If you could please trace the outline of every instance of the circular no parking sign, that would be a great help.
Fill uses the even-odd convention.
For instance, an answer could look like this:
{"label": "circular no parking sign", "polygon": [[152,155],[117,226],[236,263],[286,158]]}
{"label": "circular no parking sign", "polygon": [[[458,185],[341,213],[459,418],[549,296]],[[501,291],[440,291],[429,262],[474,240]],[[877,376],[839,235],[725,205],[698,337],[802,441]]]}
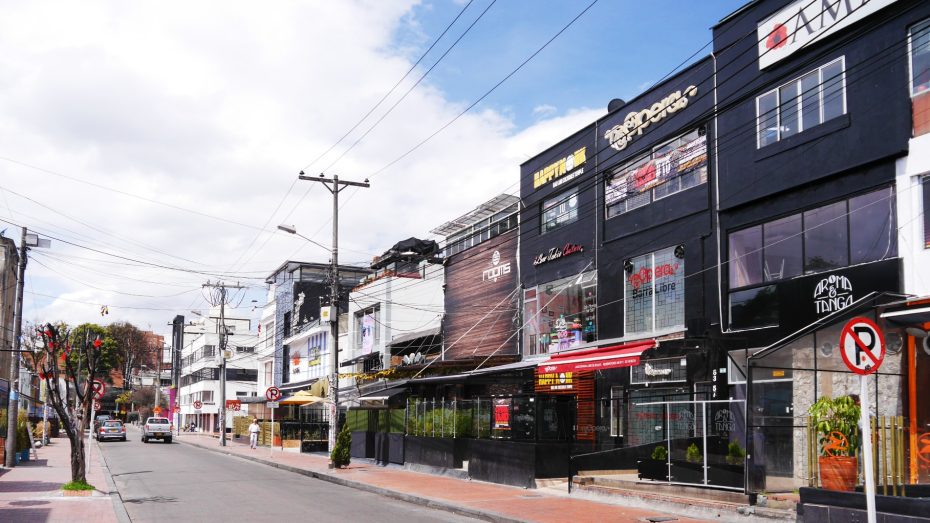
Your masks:
{"label": "circular no parking sign", "polygon": [[841,355],[844,362],[852,372],[862,375],[866,375],[876,372],[881,365],[885,356],[885,345],[881,330],[873,321],[862,317],[855,317],[845,324],[841,332],[840,341]]}

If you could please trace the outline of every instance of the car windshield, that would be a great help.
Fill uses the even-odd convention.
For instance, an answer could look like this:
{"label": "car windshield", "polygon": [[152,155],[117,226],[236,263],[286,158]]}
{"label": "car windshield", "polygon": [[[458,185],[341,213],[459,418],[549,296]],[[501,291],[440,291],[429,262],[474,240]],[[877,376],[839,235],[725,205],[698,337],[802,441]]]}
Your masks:
{"label": "car windshield", "polygon": [[169,424],[169,422],[167,418],[150,418],[149,420],[149,424]]}
{"label": "car windshield", "polygon": [[122,424],[121,423],[120,421],[108,421],[104,423],[105,428],[106,427],[118,427]]}

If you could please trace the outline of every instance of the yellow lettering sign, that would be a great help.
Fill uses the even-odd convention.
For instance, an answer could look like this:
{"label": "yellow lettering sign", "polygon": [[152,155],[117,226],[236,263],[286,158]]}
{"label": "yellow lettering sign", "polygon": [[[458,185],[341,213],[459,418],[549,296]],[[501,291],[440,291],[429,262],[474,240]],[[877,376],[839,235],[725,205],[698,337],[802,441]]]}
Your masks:
{"label": "yellow lettering sign", "polygon": [[582,165],[586,160],[586,148],[583,147],[572,154],[560,159],[538,171],[533,174],[534,185],[534,189],[546,184],[556,179]]}

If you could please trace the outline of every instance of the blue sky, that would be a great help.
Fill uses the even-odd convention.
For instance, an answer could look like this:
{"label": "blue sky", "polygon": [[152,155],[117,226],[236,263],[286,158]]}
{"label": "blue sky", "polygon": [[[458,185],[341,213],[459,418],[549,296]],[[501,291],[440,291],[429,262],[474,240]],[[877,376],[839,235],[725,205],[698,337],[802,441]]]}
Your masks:
{"label": "blue sky", "polygon": [[[534,108],[550,106],[561,112],[571,108],[605,108],[610,99],[620,97],[628,100],[665,75],[711,41],[711,26],[744,4],[744,0],[682,1],[621,1],[601,0],[536,58],[483,103],[510,115],[521,128],[549,114],[533,113]],[[497,1],[468,34],[428,77],[431,83],[442,90],[450,100],[470,103],[520,63],[588,5],[588,1],[523,0]],[[396,43],[416,58],[436,38],[464,5],[461,1],[428,1],[413,9],[418,31],[404,26],[396,35]],[[462,17],[424,61],[429,67],[491,1],[475,0]],[[708,46],[696,58],[711,52]]]}

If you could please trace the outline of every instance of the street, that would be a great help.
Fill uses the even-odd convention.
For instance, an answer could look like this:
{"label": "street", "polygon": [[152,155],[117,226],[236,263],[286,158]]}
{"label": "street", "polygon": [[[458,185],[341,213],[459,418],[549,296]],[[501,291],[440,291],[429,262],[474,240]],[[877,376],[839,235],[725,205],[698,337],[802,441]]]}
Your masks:
{"label": "street", "polygon": [[166,444],[159,441],[143,444],[138,430],[130,429],[127,442],[111,441],[100,444],[127,512],[133,522],[156,521],[278,521],[311,517],[316,521],[357,521],[374,520],[388,522],[463,522],[475,520],[390,499],[235,458],[176,443]]}

